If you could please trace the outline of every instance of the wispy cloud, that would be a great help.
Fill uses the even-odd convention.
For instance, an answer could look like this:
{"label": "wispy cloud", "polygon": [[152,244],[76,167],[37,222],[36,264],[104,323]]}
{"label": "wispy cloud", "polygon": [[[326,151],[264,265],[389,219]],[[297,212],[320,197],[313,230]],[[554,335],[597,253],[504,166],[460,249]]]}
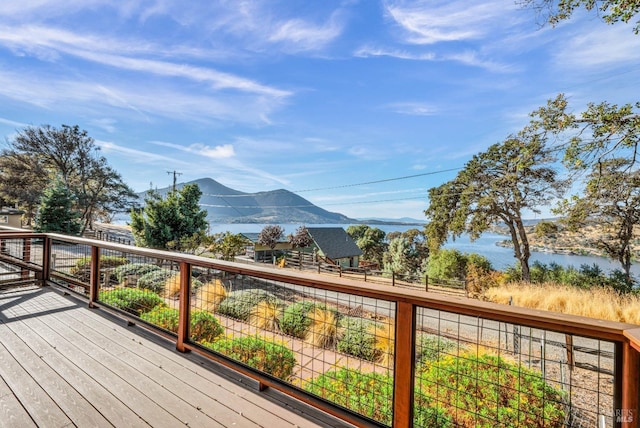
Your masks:
{"label": "wispy cloud", "polygon": [[234,146],[230,144],[218,145],[213,147],[200,143],[195,143],[187,146],[171,143],[158,141],[154,141],[151,143],[158,145],[171,148],[185,152],[194,154],[212,159],[224,159],[231,158],[235,156]]}
{"label": "wispy cloud", "polygon": [[354,52],[354,56],[363,58],[383,56],[407,60],[414,60],[418,61],[431,60],[436,60],[436,54],[431,52],[421,53],[413,53],[406,50],[396,49],[391,49],[367,47],[362,47]]}
{"label": "wispy cloud", "polygon": [[322,49],[327,45],[338,37],[342,33],[344,26],[337,13],[332,15],[329,20],[319,25],[300,19],[290,19],[283,22],[278,22],[273,24],[272,32],[268,38],[270,42],[278,43],[283,45],[283,49],[288,52],[315,51]]}
{"label": "wispy cloud", "polygon": [[438,109],[430,104],[418,102],[399,102],[395,103],[391,103],[383,107],[395,113],[407,115],[418,116],[430,116],[435,115],[438,111]]}
{"label": "wispy cloud", "polygon": [[403,31],[406,43],[421,44],[430,44],[482,38],[491,32],[495,25],[503,25],[509,20],[505,18],[505,11],[514,8],[513,4],[505,6],[505,1],[486,1],[474,4],[467,1],[424,1],[391,0],[386,3],[385,8],[388,15]]}
{"label": "wispy cloud", "polygon": [[119,153],[127,156],[127,158],[130,162],[137,163],[151,163],[155,164],[160,163],[168,163],[172,164],[179,163],[184,163],[172,157],[162,155],[152,152],[134,149],[116,144],[112,142],[96,140],[96,144],[107,153]]}

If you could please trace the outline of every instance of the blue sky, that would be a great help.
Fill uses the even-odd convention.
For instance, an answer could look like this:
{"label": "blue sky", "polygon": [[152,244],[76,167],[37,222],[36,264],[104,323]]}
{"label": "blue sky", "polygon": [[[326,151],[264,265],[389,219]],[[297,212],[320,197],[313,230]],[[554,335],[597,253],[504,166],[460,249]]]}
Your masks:
{"label": "blue sky", "polygon": [[451,179],[470,157],[525,126],[528,113],[562,91],[577,111],[590,102],[628,103],[640,100],[640,39],[627,24],[606,25],[594,14],[583,13],[555,28],[542,27],[534,11],[520,8],[511,0],[464,1],[346,0],[342,1],[274,0],[151,0],[129,1],[97,0],[5,0],[0,3],[0,131],[5,141],[25,126],[76,124],[90,133],[110,163],[136,192],[172,184],[167,171],[178,171],[180,182],[209,177],[245,193],[286,188],[326,209],[354,217],[424,217],[428,189]]}

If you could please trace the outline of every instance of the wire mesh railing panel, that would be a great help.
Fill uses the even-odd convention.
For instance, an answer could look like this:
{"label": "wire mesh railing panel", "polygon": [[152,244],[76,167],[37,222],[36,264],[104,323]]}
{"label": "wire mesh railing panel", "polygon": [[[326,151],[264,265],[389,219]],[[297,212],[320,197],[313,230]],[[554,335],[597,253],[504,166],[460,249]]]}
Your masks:
{"label": "wire mesh railing panel", "polygon": [[98,297],[98,301],[105,304],[139,318],[170,333],[177,333],[179,316],[178,309],[179,305],[180,277],[179,263],[161,258],[144,256],[122,251],[101,249],[100,262],[100,283]]}
{"label": "wire mesh railing panel", "polygon": [[611,342],[508,323],[418,307],[417,315],[415,391],[414,413],[419,420],[415,426],[429,427],[436,426],[493,427],[595,427],[604,420],[607,427],[613,426],[615,345]]}
{"label": "wire mesh railing panel", "polygon": [[351,411],[385,424],[390,424],[392,419],[395,303],[353,295],[219,271],[207,271],[197,276],[203,285],[193,290],[190,318],[190,336],[192,341],[207,349]]}
{"label": "wire mesh railing panel", "polygon": [[50,268],[51,276],[50,280],[63,287],[67,288],[72,291],[85,295],[89,294],[89,289],[91,266],[91,246],[86,244],[80,244],[54,239],[51,242],[51,251]]}
{"label": "wire mesh railing panel", "polygon": [[35,280],[36,276],[34,270],[42,268],[42,240],[31,238],[18,238],[14,239],[0,239],[0,282],[31,281]]}

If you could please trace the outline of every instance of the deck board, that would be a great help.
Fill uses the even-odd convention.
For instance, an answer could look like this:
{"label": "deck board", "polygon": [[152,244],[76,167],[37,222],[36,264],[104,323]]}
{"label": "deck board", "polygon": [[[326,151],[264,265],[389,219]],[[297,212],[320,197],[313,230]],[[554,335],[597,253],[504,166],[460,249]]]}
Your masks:
{"label": "deck board", "polygon": [[90,310],[75,300],[47,288],[3,290],[0,300],[0,427],[27,426],[55,427],[78,426],[105,426],[128,427],[146,426],[237,427],[302,427],[333,426],[330,416],[317,418],[317,412],[303,410],[304,406],[290,406],[290,400],[278,401],[264,393],[253,390],[216,371],[215,364],[199,356],[179,354],[168,341],[138,326],[127,327],[125,322],[100,310]]}

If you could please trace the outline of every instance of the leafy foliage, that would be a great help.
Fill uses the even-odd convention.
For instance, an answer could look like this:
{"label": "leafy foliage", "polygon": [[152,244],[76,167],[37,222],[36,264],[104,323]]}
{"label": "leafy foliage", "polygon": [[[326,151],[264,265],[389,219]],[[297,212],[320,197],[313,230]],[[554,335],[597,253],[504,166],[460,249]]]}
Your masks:
{"label": "leafy foliage", "polygon": [[[577,9],[583,8],[589,11],[596,10],[599,16],[608,24],[613,24],[620,21],[627,23],[636,15],[640,12],[640,3],[636,1],[619,0],[520,0],[520,4],[535,10],[543,17],[544,21],[549,23],[555,26],[562,21],[570,18]],[[640,32],[640,21],[637,21],[633,31],[637,34]]]}
{"label": "leafy foliage", "polygon": [[[358,413],[373,419],[385,425],[390,426],[392,422],[393,411],[393,380],[390,376],[377,373],[365,373],[349,368],[341,368],[326,372],[306,383],[304,387],[306,391]],[[416,405],[414,409],[414,417],[413,426],[429,428],[448,427],[453,427],[451,419],[440,410],[428,405]]]}
{"label": "leafy foliage", "polygon": [[539,212],[540,206],[548,204],[562,193],[564,183],[557,179],[557,173],[555,169],[547,165],[555,159],[546,148],[547,133],[533,120],[532,123],[517,134],[508,138],[504,142],[490,146],[485,152],[475,155],[458,174],[454,179],[429,190],[430,205],[425,212],[430,221],[426,228],[430,250],[437,251],[450,235],[454,238],[466,232],[472,240],[476,239],[493,224],[503,223],[508,227],[511,239],[514,245],[514,255],[520,262],[523,279],[529,280],[529,268],[530,248],[522,216],[525,211]]}
{"label": "leafy foliage", "polygon": [[[15,202],[29,204],[33,203],[33,197],[42,195],[37,190],[44,180],[58,175],[73,197],[73,210],[80,213],[82,233],[99,213],[122,210],[131,206],[137,197],[133,191],[122,180],[121,176],[107,164],[106,158],[97,155],[99,148],[88,134],[77,126],[64,125],[60,128],[44,125],[39,127],[28,127],[18,132],[8,148],[2,151],[2,166],[12,168],[1,173],[14,177],[18,173],[31,169],[21,180],[26,186],[27,192],[10,192]],[[46,187],[42,186],[41,191]]]}
{"label": "leafy foliage", "polygon": [[457,343],[438,335],[424,334],[425,333],[419,335],[417,339],[416,356],[418,371],[422,367],[440,359],[451,353],[455,353],[458,347]]}
{"label": "leafy foliage", "polygon": [[325,306],[316,302],[308,301],[301,301],[290,304],[286,307],[282,313],[282,317],[279,323],[281,331],[286,334],[302,339],[306,336],[307,332],[313,321],[310,315],[316,308],[324,308]]}
{"label": "leafy foliage", "polygon": [[441,249],[432,253],[429,258],[427,274],[429,278],[446,279],[455,279],[460,280],[465,278],[466,274],[466,269],[467,259],[463,253],[455,249]]}
{"label": "leafy foliage", "polygon": [[74,208],[75,199],[70,191],[61,180],[56,179],[50,186],[46,188],[42,194],[35,221],[35,225],[34,229],[39,232],[57,232],[72,235],[78,235],[82,228],[80,219],[80,215]]}
{"label": "leafy foliage", "polygon": [[227,231],[227,232],[215,234],[211,237],[212,241],[209,247],[209,251],[217,255],[223,260],[233,261],[236,254],[237,254],[244,250],[245,247],[250,241],[241,234],[232,234]]}
{"label": "leafy foliage", "polygon": [[153,248],[181,251],[195,251],[206,238],[207,223],[206,219],[207,211],[200,208],[199,201],[202,194],[197,184],[186,184],[180,190],[170,191],[165,200],[157,191],[150,190],[146,195],[144,208],[131,211],[131,226],[136,245]]}
{"label": "leafy foliage", "polygon": [[220,313],[237,319],[244,320],[248,319],[254,306],[263,301],[272,302],[276,302],[277,300],[276,296],[266,290],[258,289],[248,289],[229,292],[227,295],[226,299],[219,304],[217,310]]}
{"label": "leafy foliage", "polygon": [[116,278],[119,283],[122,283],[127,277],[132,276],[141,276],[152,271],[156,271],[161,269],[158,265],[149,263],[126,263],[115,268],[113,274]]}
{"label": "leafy foliage", "polygon": [[452,416],[455,426],[486,428],[493,428],[498,423],[504,426],[521,427],[563,427],[565,422],[564,402],[562,393],[546,383],[542,375],[524,366],[509,362],[501,357],[485,354],[468,353],[458,356],[449,355],[422,367],[422,371],[418,374],[416,399],[435,405],[445,413]]}
{"label": "leafy foliage", "polygon": [[[82,281],[85,282],[89,281],[90,277],[90,270],[92,261],[92,257],[83,257],[76,260],[74,266],[70,269],[70,273]],[[124,257],[118,256],[107,256],[100,256],[100,269],[107,269],[116,268],[128,264],[128,260]],[[115,275],[115,269],[114,272],[110,275]]]}
{"label": "leafy foliage", "polygon": [[354,240],[356,244],[363,252],[362,259],[368,261],[374,262],[380,265],[383,265],[383,255],[386,249],[385,239],[386,235],[385,232],[378,228],[373,228],[367,225],[362,224],[360,225],[351,225],[346,230],[347,234]]}
{"label": "leafy foliage", "polygon": [[99,300],[104,303],[132,314],[136,316],[140,316],[158,306],[162,306],[165,304],[163,299],[155,293],[139,289],[125,288],[119,288],[114,290],[102,291],[99,295]]}
{"label": "leafy foliage", "polygon": [[339,328],[340,332],[337,344],[337,350],[350,355],[370,361],[376,361],[380,356],[380,352],[375,345],[375,324],[373,321],[357,317],[344,317],[339,320]]}
{"label": "leafy foliage", "polygon": [[[190,324],[189,331],[191,339],[197,342],[211,343],[218,339],[224,333],[224,329],[213,315],[207,312],[199,311],[194,311],[190,313]],[[166,330],[177,333],[179,325],[179,310],[163,306],[157,306],[152,310],[141,315],[141,319]]]}
{"label": "leafy foliage", "polygon": [[290,378],[296,363],[295,354],[283,344],[275,342],[259,336],[245,336],[231,339],[222,339],[207,345],[213,350],[256,369],[264,372],[281,379],[286,380]]}
{"label": "leafy foliage", "polygon": [[178,271],[174,271],[165,269],[161,269],[159,270],[154,270],[142,275],[137,282],[137,287],[155,292],[156,293],[163,293],[165,284],[168,278],[179,275]]}

